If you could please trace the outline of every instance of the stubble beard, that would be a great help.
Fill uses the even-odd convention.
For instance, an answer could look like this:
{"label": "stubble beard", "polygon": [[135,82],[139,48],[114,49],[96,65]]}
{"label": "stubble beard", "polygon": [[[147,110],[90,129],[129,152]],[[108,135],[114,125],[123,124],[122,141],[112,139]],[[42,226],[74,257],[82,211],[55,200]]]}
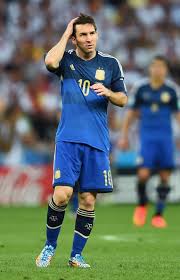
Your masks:
{"label": "stubble beard", "polygon": [[90,57],[94,54],[95,49],[94,47],[92,51],[90,50],[84,49],[86,48],[79,46],[77,43],[77,47],[83,55],[83,57],[89,58]]}

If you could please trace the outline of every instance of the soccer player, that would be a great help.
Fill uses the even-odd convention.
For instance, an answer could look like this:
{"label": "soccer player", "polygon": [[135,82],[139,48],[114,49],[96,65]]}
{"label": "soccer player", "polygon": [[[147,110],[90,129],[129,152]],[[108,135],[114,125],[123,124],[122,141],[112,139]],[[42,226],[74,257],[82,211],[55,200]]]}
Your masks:
{"label": "soccer player", "polygon": [[157,195],[158,197],[155,212],[152,218],[152,226],[159,228],[163,228],[167,226],[166,222],[163,215],[168,194],[170,192],[169,179],[174,163],[173,154],[174,148],[171,116],[174,114],[180,124],[180,113],[178,110],[177,90],[175,84],[167,79],[168,69],[168,63],[165,57],[161,56],[155,56],[149,67],[149,78],[139,82],[134,88],[131,93],[134,100],[131,103],[123,123],[122,130],[122,137],[120,140],[120,144],[121,148],[126,149],[128,148],[128,132],[131,125],[138,117],[139,121],[139,136],[140,140],[139,163],[137,175],[138,176],[137,185],[138,205],[135,209],[133,221],[136,226],[143,226],[146,220],[148,199],[146,191],[146,185],[152,171],[157,171],[160,177],[160,181],[157,187]]}
{"label": "soccer player", "polygon": [[[47,69],[55,74],[59,77],[61,85],[62,105],[62,116],[57,130],[55,142],[54,165],[54,174],[53,183],[54,191],[53,196],[48,205],[47,222],[47,238],[45,246],[36,260],[37,267],[45,267],[49,265],[56,249],[58,236],[60,232],[64,217],[66,207],[71,197],[76,182],[78,181],[79,185],[79,206],[77,212],[72,249],[69,261],[69,266],[87,268],[91,266],[85,262],[82,256],[83,249],[90,235],[93,225],[95,214],[94,210],[97,193],[106,192],[112,192],[112,183],[109,159],[109,138],[107,120],[107,107],[109,101],[114,104],[121,107],[127,103],[127,98],[122,68],[117,59],[111,56],[96,50],[98,35],[96,25],[94,20],[91,16],[80,14],[80,16],[70,21],[65,31],[60,40],[47,54],[45,58],[45,62]],[[64,51],[70,38],[76,50]]]}

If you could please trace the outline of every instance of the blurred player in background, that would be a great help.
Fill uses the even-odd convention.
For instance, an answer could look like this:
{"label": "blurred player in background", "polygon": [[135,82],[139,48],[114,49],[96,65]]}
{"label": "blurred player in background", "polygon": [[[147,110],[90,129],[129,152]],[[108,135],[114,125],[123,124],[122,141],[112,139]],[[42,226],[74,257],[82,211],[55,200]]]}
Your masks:
{"label": "blurred player in background", "polygon": [[157,171],[160,177],[160,181],[157,187],[157,195],[158,197],[155,212],[151,222],[153,227],[162,228],[168,226],[163,216],[167,197],[170,191],[169,180],[171,171],[174,167],[174,147],[172,127],[172,119],[173,112],[180,124],[180,113],[178,110],[177,87],[174,83],[166,79],[168,72],[168,63],[165,57],[161,56],[155,56],[149,67],[149,78],[139,82],[132,91],[131,94],[133,100],[123,122],[122,131],[120,142],[120,147],[123,149],[127,149],[129,144],[128,139],[129,128],[138,117],[139,121],[139,134],[140,142],[139,163],[137,175],[138,177],[137,185],[138,205],[135,209],[133,217],[133,223],[137,226],[143,226],[146,220],[148,199],[146,191],[146,185],[152,171]]}
{"label": "blurred player in background", "polygon": [[[54,159],[54,174],[53,183],[54,191],[53,196],[48,206],[47,223],[47,238],[45,246],[36,260],[37,267],[45,267],[49,265],[56,248],[58,236],[60,232],[64,217],[66,207],[72,195],[76,181],[79,181],[79,207],[77,211],[73,244],[71,254],[69,261],[69,266],[86,268],[91,267],[84,260],[81,254],[91,232],[95,215],[94,211],[97,192],[111,192],[113,188],[109,160],[109,138],[107,120],[107,107],[109,101],[114,104],[121,107],[127,103],[127,99],[122,68],[119,62],[114,57],[95,50],[98,37],[96,26],[93,18],[89,16],[81,14],[78,18],[73,19],[68,25],[60,40],[47,54],[45,58],[45,63],[48,70],[54,73],[60,78],[61,84],[62,104],[63,106],[61,120],[56,135],[56,141]],[[76,50],[65,51],[66,45],[71,37]]]}

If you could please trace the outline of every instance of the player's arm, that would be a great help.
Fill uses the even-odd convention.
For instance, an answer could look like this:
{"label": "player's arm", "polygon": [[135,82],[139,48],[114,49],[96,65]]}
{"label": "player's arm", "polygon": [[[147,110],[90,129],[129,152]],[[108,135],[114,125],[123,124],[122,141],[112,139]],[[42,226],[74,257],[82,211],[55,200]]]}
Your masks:
{"label": "player's arm", "polygon": [[67,27],[59,42],[48,52],[45,58],[45,63],[47,68],[52,69],[56,69],[59,67],[59,63],[62,59],[66,48],[67,43],[71,36],[73,32],[73,24],[77,18],[73,19],[72,19],[67,26]]}
{"label": "player's arm", "polygon": [[128,101],[128,99],[127,95],[123,92],[116,92],[110,91],[110,94],[109,99],[112,104],[122,107],[126,105]]}
{"label": "player's arm", "polygon": [[96,92],[98,96],[104,96],[108,98],[110,102],[114,104],[115,105],[122,107],[126,105],[128,100],[127,95],[123,92],[114,92],[111,90],[107,88],[102,84],[100,83],[98,83],[93,85],[92,84],[91,89],[92,89]]}
{"label": "player's arm", "polygon": [[91,87],[99,96],[103,96],[107,97],[112,104],[122,107],[126,105],[128,100],[128,98],[126,94],[126,87],[124,83],[124,76],[123,72],[122,67],[118,60],[114,58],[111,62],[110,68],[111,66],[112,68],[112,77],[110,86],[107,88],[102,84],[101,83],[97,83],[91,86]]}
{"label": "player's arm", "polygon": [[173,87],[174,89],[174,93],[173,97],[171,101],[171,107],[174,113],[175,119],[176,117],[176,120],[180,126],[180,101],[179,103],[180,97],[180,90],[178,86],[174,83]]}
{"label": "player's arm", "polygon": [[128,110],[125,115],[122,125],[121,130],[121,135],[119,140],[118,143],[119,148],[124,150],[129,148],[129,130],[132,125],[134,122],[138,117],[138,111],[133,109],[128,109]]}
{"label": "player's arm", "polygon": [[175,117],[177,121],[179,124],[180,126],[180,111],[178,111],[175,115]]}
{"label": "player's arm", "polygon": [[121,134],[120,138],[118,142],[118,146],[119,148],[124,150],[129,148],[129,130],[132,125],[136,119],[137,120],[139,118],[139,114],[140,114],[139,110],[141,106],[141,101],[140,94],[141,94],[139,86],[136,85],[130,90],[129,97],[130,95],[128,107],[130,107],[129,108],[125,114],[124,121],[123,119],[121,130]]}

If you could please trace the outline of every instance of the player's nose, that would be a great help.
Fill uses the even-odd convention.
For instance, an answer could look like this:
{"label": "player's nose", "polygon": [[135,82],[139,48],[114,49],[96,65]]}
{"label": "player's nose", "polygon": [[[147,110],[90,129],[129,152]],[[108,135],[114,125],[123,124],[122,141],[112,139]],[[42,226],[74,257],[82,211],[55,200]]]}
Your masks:
{"label": "player's nose", "polygon": [[86,40],[89,42],[92,41],[92,37],[91,34],[87,34]]}

